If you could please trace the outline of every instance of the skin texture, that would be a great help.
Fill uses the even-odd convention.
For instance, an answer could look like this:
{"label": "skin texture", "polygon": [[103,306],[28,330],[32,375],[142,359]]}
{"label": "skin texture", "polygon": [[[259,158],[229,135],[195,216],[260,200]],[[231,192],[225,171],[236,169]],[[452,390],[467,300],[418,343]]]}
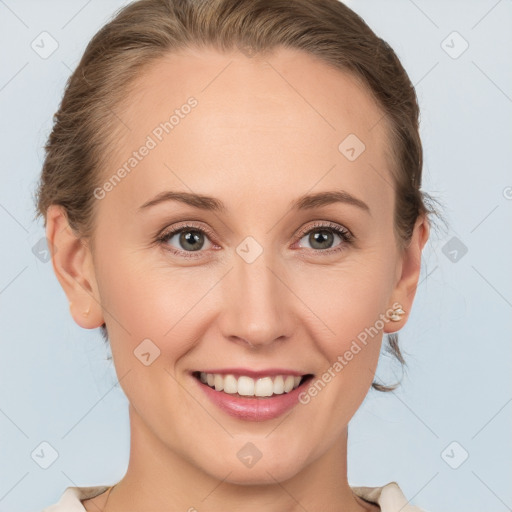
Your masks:
{"label": "skin texture", "polygon": [[[412,306],[420,270],[421,252],[430,232],[425,219],[418,219],[409,248],[399,253],[393,229],[394,190],[375,172],[375,168],[391,184],[385,126],[378,106],[354,78],[304,53],[283,48],[266,57],[203,50],[187,51],[162,58],[146,70],[118,115],[131,130],[120,128],[105,179],[124,163],[154,129],[193,95],[199,104],[111,191],[99,201],[94,252],[73,235],[59,206],[48,209],[47,236],[57,249],[52,258],[55,273],[72,304],[70,311],[77,324],[89,330],[107,322],[117,376],[130,402],[131,451],[128,471],[109,497],[106,511],[180,510],[266,512],[313,510],[347,511],[380,510],[354,495],[347,482],[347,435],[349,422],[369,391],[378,360],[383,332],[395,332],[404,326]],[[306,405],[299,404],[279,419],[253,423],[228,416],[205,397],[188,372],[201,369],[236,367],[258,369],[282,367],[320,376],[347,350],[360,332],[371,326],[397,301],[406,312],[400,322],[390,322]],[[177,202],[163,203],[140,213],[138,207],[164,190],[202,193],[223,200],[227,209],[225,213],[203,211]],[[339,203],[299,212],[289,210],[289,203],[303,194],[343,189],[368,204],[370,213],[349,204]],[[153,243],[158,232],[186,220],[212,230],[214,237],[205,234],[200,252],[180,244],[179,235],[159,245]],[[350,245],[334,233],[329,246],[343,249],[329,254],[307,236],[316,221],[331,222],[350,230],[356,240]],[[340,142],[352,132],[365,142],[366,150],[352,163],[338,149]],[[150,366],[144,366],[133,352],[146,337],[159,347],[160,355]],[[250,235],[264,250],[250,265],[235,250]],[[236,454],[249,441],[263,454],[251,469],[241,463]],[[103,509],[108,492],[83,504],[89,512]],[[165,251],[164,246],[198,255],[189,259]]]}

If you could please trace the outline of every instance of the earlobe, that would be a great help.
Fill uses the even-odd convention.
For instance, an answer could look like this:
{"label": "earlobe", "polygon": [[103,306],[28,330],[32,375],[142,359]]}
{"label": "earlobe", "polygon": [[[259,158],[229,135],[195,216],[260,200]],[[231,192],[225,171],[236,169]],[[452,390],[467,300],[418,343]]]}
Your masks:
{"label": "earlobe", "polygon": [[75,234],[69,225],[65,210],[59,205],[51,205],[47,211],[46,236],[50,243],[52,263],[55,274],[69,301],[70,313],[77,324],[84,328],[90,329],[98,327],[104,323],[99,294],[98,292],[90,248],[86,242]]}
{"label": "earlobe", "polygon": [[387,323],[384,332],[389,333],[395,332],[403,327],[407,321],[415,295],[418,284],[421,267],[421,261],[422,251],[429,237],[430,232],[430,228],[428,220],[425,216],[420,216],[416,221],[410,243],[403,251],[401,257],[401,273],[394,289],[390,300],[391,304],[390,309],[395,311],[397,307],[403,312],[394,316],[392,312],[392,322]]}

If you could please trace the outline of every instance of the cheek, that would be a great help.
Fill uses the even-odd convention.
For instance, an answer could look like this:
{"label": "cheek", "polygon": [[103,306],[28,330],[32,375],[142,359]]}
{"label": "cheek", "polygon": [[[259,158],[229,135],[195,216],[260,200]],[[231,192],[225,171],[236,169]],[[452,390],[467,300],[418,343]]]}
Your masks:
{"label": "cheek", "polygon": [[[164,367],[174,374],[174,363],[191,348],[201,334],[202,324],[197,321],[203,304],[198,304],[203,296],[213,287],[218,279],[214,276],[184,268],[173,268],[166,264],[164,257],[159,259],[121,252],[111,252],[99,262],[98,283],[114,359],[121,370],[133,364],[134,352],[144,340],[150,340],[155,346],[152,350],[162,356],[155,360],[154,366]],[[145,342],[147,347],[152,347],[151,343]]]}
{"label": "cheek", "polygon": [[325,339],[325,347],[330,347],[330,360],[348,345],[361,334],[377,324],[377,328],[382,329],[382,322],[377,322],[382,314],[386,312],[392,288],[392,279],[389,277],[394,268],[392,260],[384,255],[375,253],[375,257],[354,255],[332,270],[321,268],[302,273],[308,278],[300,278],[295,289],[299,295],[318,318],[317,322],[322,326],[323,337],[318,332],[318,339]]}

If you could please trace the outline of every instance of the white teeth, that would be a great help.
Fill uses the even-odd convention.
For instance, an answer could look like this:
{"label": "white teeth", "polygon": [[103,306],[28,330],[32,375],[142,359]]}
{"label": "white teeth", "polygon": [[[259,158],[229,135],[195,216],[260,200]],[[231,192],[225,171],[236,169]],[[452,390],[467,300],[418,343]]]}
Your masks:
{"label": "white teeth", "polygon": [[284,393],[284,380],[282,376],[279,375],[275,377],[273,385],[274,389],[274,394],[280,394]]}
{"label": "white teeth", "polygon": [[256,379],[246,376],[240,376],[238,379],[232,374],[225,375],[200,372],[199,380],[218,391],[222,391],[229,394],[238,394],[244,396],[268,397],[274,395],[288,393],[299,386],[301,380],[301,376],[286,375],[278,375],[274,377],[264,377]]}
{"label": "white teeth", "polygon": [[238,380],[238,389],[237,387],[238,394],[245,396],[255,396],[255,384],[254,379],[246,376],[241,376]]}
{"label": "white teeth", "polygon": [[230,394],[234,394],[237,393],[237,382],[236,378],[232,375],[226,375],[226,377],[222,377],[224,382],[223,389],[223,391]]}
{"label": "white teeth", "polygon": [[264,377],[266,378],[261,378],[257,380],[255,385],[254,392],[254,396],[271,396],[273,393],[273,383],[271,377]]}
{"label": "white teeth", "polygon": [[217,374],[217,375],[214,376],[214,385],[216,390],[218,391],[222,391],[224,386],[223,380],[222,376]]}
{"label": "white teeth", "polygon": [[293,387],[294,386],[295,378],[294,377],[289,375],[290,376],[287,376],[284,382],[284,390],[285,392],[289,392]]}

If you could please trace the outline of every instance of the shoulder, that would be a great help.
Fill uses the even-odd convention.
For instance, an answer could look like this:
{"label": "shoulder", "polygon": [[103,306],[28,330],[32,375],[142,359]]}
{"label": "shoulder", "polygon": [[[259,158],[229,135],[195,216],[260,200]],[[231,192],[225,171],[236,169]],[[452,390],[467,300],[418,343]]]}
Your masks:
{"label": "shoulder", "polygon": [[397,482],[393,481],[379,487],[351,486],[352,491],[358,496],[372,503],[379,505],[382,512],[427,512],[425,510],[411,504],[409,502],[404,495]]}
{"label": "shoulder", "polygon": [[81,502],[83,500],[96,497],[106,491],[111,485],[100,485],[102,486],[78,487],[67,487],[61,496],[58,502],[43,509],[41,512],[85,512],[85,509]]}

